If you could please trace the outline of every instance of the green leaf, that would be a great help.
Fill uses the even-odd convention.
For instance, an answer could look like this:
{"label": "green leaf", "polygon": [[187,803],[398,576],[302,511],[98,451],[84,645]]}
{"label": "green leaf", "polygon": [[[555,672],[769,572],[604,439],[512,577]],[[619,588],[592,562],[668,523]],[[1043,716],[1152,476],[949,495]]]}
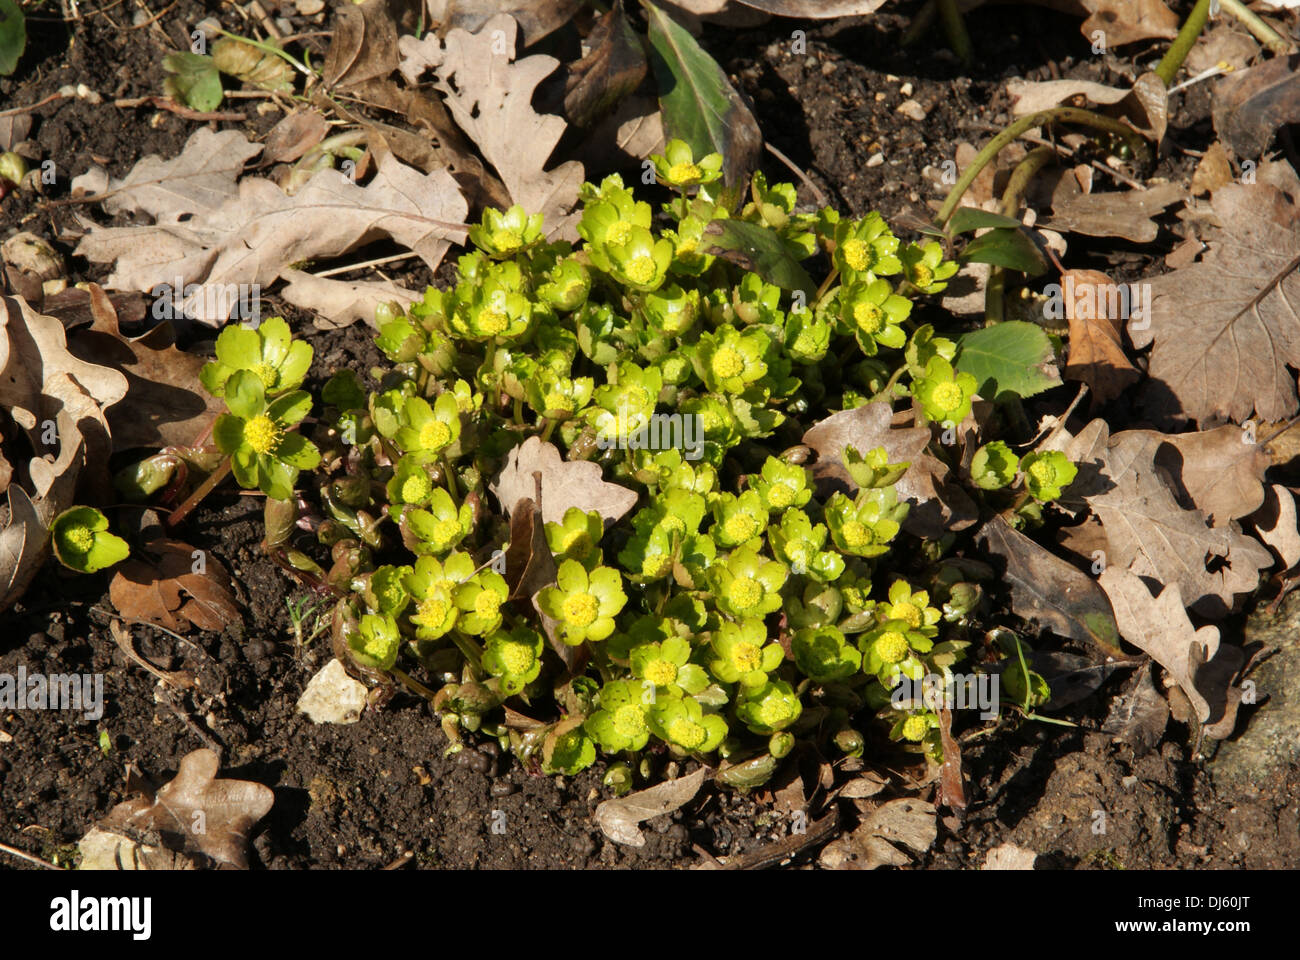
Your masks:
{"label": "green leaf", "polygon": [[215,352],[218,360],[227,366],[236,369],[250,370],[262,362],[261,341],[255,330],[237,325],[231,325],[224,328],[216,339]]}
{"label": "green leaf", "polygon": [[298,475],[298,470],[268,455],[257,455],[258,488],[269,497],[279,500],[289,500],[293,494],[293,488]]}
{"label": "green leaf", "polygon": [[317,447],[309,440],[297,433],[292,433],[285,435],[276,452],[276,458],[296,468],[309,470],[315,468],[320,462],[321,456]]}
{"label": "green leaf", "polygon": [[232,454],[243,445],[243,435],[244,423],[240,418],[227,414],[221,414],[216,419],[213,429],[213,438],[219,450],[226,454]]}
{"label": "green leaf", "polygon": [[214,62],[210,56],[184,52],[172,52],[163,58],[163,70],[169,74],[164,83],[164,91],[171,97],[198,111],[211,112],[222,103],[223,93],[220,75]]}
{"label": "green leaf", "polygon": [[666,139],[681,139],[689,145],[696,158],[716,152],[724,157],[724,182],[730,186],[747,182],[749,172],[756,164],[763,139],[756,121],[718,64],[683,27],[648,0],[641,0],[649,21],[649,39],[653,48],[651,58],[658,87]]}
{"label": "green leaf", "polygon": [[299,390],[284,395],[273,401],[267,409],[268,415],[276,422],[280,424],[296,424],[306,417],[312,406],[312,399],[310,394],[305,391]]}
{"label": "green leaf", "polygon": [[706,253],[723,256],[759,276],[764,280],[788,290],[800,290],[804,292],[806,302],[810,302],[817,287],[800,264],[794,250],[774,231],[761,225],[732,219],[712,221],[705,229],[704,236],[707,246]]}
{"label": "green leaf", "polygon": [[249,420],[261,414],[265,408],[265,391],[261,378],[247,370],[238,370],[227,380],[224,398],[230,411],[241,419]]}
{"label": "green leaf", "polygon": [[949,233],[954,236],[985,228],[1017,228],[1021,226],[1020,221],[1010,217],[972,207],[963,207],[958,209],[949,222]]}
{"label": "green leaf", "polygon": [[983,397],[996,399],[1007,393],[1027,398],[1062,384],[1055,363],[1055,355],[1050,339],[1042,328],[1030,322],[1009,321],[964,335],[959,340],[955,369],[974,375],[979,385],[978,391]]}
{"label": "green leaf", "polygon": [[130,552],[129,546],[125,540],[111,533],[101,532],[96,535],[94,545],[85,557],[88,572],[92,572],[109,567],[127,558]]}
{"label": "green leaf", "polygon": [[974,239],[967,245],[958,258],[962,262],[982,262],[1005,268],[1018,270],[1034,277],[1047,271],[1047,264],[1042,254],[1030,238],[1019,228],[999,228]]}
{"label": "green leaf", "polygon": [[15,70],[26,45],[25,17],[21,10],[10,0],[0,0],[0,75],[10,76]]}

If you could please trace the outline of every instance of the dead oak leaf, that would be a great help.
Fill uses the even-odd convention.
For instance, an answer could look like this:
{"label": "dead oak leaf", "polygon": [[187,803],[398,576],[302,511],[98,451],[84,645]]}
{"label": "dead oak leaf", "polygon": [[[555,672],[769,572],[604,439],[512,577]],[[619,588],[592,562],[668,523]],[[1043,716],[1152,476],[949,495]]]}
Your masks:
{"label": "dead oak leaf", "polygon": [[643,821],[675,811],[697,795],[706,777],[712,772],[709,767],[702,767],[691,774],[618,798],[603,801],[597,807],[592,819],[605,835],[616,843],[634,847],[644,847],[646,840],[637,825]]}
{"label": "dead oak leaf", "polygon": [[1296,381],[1290,369],[1300,367],[1300,281],[1293,258],[1300,247],[1300,210],[1279,190],[1267,184],[1222,186],[1213,196],[1212,207],[1217,219],[1202,237],[1209,247],[1198,262],[1149,281],[1152,298],[1149,317],[1129,321],[1130,340],[1139,349],[1154,342],[1149,370],[1152,386],[1148,389],[1151,411],[1172,420],[1219,418],[1242,422],[1254,412],[1266,420],[1283,420],[1297,411]]}
{"label": "dead oak leaf", "polygon": [[1054,206],[1051,217],[1041,225],[1062,232],[1072,232],[1090,236],[1121,237],[1138,243],[1152,243],[1159,233],[1159,227],[1152,218],[1160,214],[1164,209],[1185,198],[1185,189],[1179,184],[1160,184],[1148,189],[1106,193],[1082,194]]}
{"label": "dead oak leaf", "polygon": [[585,461],[564,461],[555,446],[534,436],[509,451],[502,471],[489,487],[508,516],[512,516],[521,500],[536,497],[535,471],[541,475],[541,515],[543,522],[561,523],[565,512],[573,506],[588,512],[599,512],[607,524],[614,523],[632,509],[638,498],[635,492],[625,487],[604,481],[601,466]]}
{"label": "dead oak leaf", "polygon": [[401,37],[401,73],[412,84],[426,70],[432,68],[452,116],[500,175],[513,201],[530,213],[541,213],[545,218],[547,235],[553,239],[576,239],[575,217],[569,214],[577,200],[583,176],[583,164],[569,160],[548,170],[545,166],[567,127],[562,117],[540,114],[530,105],[537,86],[559,66],[559,60],[541,53],[515,61],[517,24],[509,15],[493,16],[475,33],[452,28],[443,40],[431,33],[421,39]]}
{"label": "dead oak leaf", "polygon": [[1117,288],[1104,273],[1087,270],[1071,270],[1063,273],[1061,285],[1065,292],[1064,309],[1069,325],[1069,353],[1064,372],[1065,378],[1088,383],[1096,404],[1104,404],[1120,395],[1125,388],[1139,379],[1141,375],[1125,354],[1121,338],[1123,317],[1110,315],[1110,299],[1097,294]]}
{"label": "dead oak leaf", "polygon": [[[1110,438],[1103,422],[1095,421],[1067,447],[1067,457],[1090,466],[1103,482],[1084,498],[1101,522],[1108,541],[1104,564],[1168,585],[1176,585],[1191,607],[1210,617],[1226,615],[1235,595],[1255,589],[1259,570],[1272,564],[1271,556],[1257,541],[1228,526],[1211,527],[1203,513],[1180,505],[1165,471],[1156,464],[1156,456],[1166,437],[1153,431],[1125,431]],[[1219,567],[1211,572],[1210,562]]]}
{"label": "dead oak leaf", "polygon": [[910,858],[894,844],[901,844],[919,855],[928,850],[937,837],[936,809],[932,804],[909,798],[900,798],[884,804],[865,815],[858,828],[828,845],[820,855],[820,864],[827,869],[842,870],[870,870],[885,866],[904,866],[911,862]]}
{"label": "dead oak leaf", "polygon": [[1212,116],[1216,132],[1227,141],[1239,157],[1257,159],[1263,154],[1279,128],[1300,121],[1300,53],[1286,57],[1276,57],[1254,67],[1239,71],[1219,80],[1214,94]]}
{"label": "dead oak leaf", "polygon": [[101,830],[129,838],[132,834],[159,835],[164,847],[181,853],[206,855],[223,868],[246,869],[248,865],[247,847],[250,831],[270,810],[274,801],[274,791],[260,783],[231,779],[215,779],[220,763],[217,753],[209,749],[199,749],[182,757],[176,777],[153,794],[133,798],[115,806],[98,826]]}
{"label": "dead oak leaf", "polygon": [[184,632],[186,620],[203,630],[215,632],[222,630],[228,623],[241,621],[241,617],[227,569],[213,557],[183,542],[166,539],[153,541],[118,567],[109,587],[110,600],[122,616],[154,623],[177,632]]}
{"label": "dead oak leaf", "polygon": [[1298,528],[1296,500],[1289,488],[1274,484],[1269,487],[1264,504],[1254,518],[1261,540],[1276,551],[1286,570],[1300,564],[1300,532]]}
{"label": "dead oak leaf", "polygon": [[1178,585],[1171,584],[1163,588],[1158,597],[1153,597],[1143,580],[1131,572],[1115,567],[1108,567],[1100,577],[1101,586],[1110,598],[1121,633],[1127,641],[1142,649],[1169,672],[1188,699],[1200,723],[1213,723],[1223,718],[1228,709],[1228,692],[1231,680],[1245,660],[1239,647],[1220,647],[1219,630],[1211,625],[1195,629],[1188,617]]}

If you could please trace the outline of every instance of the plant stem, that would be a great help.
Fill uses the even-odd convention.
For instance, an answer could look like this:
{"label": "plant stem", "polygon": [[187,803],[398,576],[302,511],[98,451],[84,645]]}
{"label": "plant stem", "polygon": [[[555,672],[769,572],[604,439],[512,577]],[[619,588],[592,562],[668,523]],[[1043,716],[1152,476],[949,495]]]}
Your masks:
{"label": "plant stem", "polygon": [[[1026,189],[1036,173],[1056,156],[1052,147],[1039,147],[1029,153],[1013,171],[1009,179],[1001,200],[1000,211],[1004,216],[1015,217]],[[1005,317],[1004,295],[1006,274],[1004,268],[992,266],[986,288],[985,316],[987,324],[1001,322]]]}
{"label": "plant stem", "polygon": [[1174,78],[1203,29],[1208,18],[1211,0],[1199,0],[1178,33],[1170,48],[1160,62],[1155,71],[1167,88],[1172,84]]}
{"label": "plant stem", "polygon": [[830,273],[817,290],[813,300],[813,310],[819,304],[827,292],[833,285],[835,280],[839,278],[839,269],[833,267]]}
{"label": "plant stem", "polygon": [[1144,163],[1149,160],[1150,152],[1146,143],[1138,132],[1114,119],[1082,108],[1056,107],[1019,118],[1000,132],[980,151],[953,187],[936,217],[936,224],[944,229],[955,212],[963,195],[982,169],[990,163],[1003,148],[1023,133],[1033,128],[1055,121],[1078,124],[1091,127],[1123,138]]}
{"label": "plant stem", "polygon": [[478,674],[482,675],[482,652],[476,643],[454,629],[451,634],[454,643]]}
{"label": "plant stem", "polygon": [[1240,21],[1260,42],[1279,55],[1288,55],[1292,50],[1292,46],[1263,20],[1237,0],[1220,0],[1221,8]]}
{"label": "plant stem", "polygon": [[440,460],[442,465],[450,495],[454,504],[459,508],[460,504],[459,489],[454,469],[445,452],[440,455]]}
{"label": "plant stem", "polygon": [[402,670],[394,666],[389,671],[394,677],[412,692],[432,702],[436,696],[435,692],[412,678]]}
{"label": "plant stem", "polygon": [[972,45],[956,0],[939,0],[938,8],[949,45],[962,64],[970,64],[973,58]]}
{"label": "plant stem", "polygon": [[906,47],[913,45],[924,35],[933,24],[938,12],[937,0],[927,0],[927,2],[916,14],[901,38],[900,45]]}
{"label": "plant stem", "polygon": [[185,501],[170,514],[166,521],[166,526],[172,530],[224,479],[231,469],[231,456],[226,456],[221,463],[194,491]]}

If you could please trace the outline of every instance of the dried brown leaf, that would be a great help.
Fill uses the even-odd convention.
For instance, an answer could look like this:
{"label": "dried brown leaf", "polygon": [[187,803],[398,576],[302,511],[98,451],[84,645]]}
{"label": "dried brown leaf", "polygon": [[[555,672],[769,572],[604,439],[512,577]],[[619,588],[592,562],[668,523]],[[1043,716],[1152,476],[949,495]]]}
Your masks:
{"label": "dried brown leaf", "polygon": [[322,67],[322,75],[327,86],[346,89],[369,80],[388,76],[397,68],[399,60],[397,29],[389,12],[386,0],[367,0],[359,5],[350,3],[338,8],[332,39]]}
{"label": "dried brown leaf", "polygon": [[1166,208],[1184,199],[1186,191],[1181,185],[1170,183],[1158,185],[1149,189],[1097,194],[1080,195],[1053,208],[1052,215],[1043,225],[1059,231],[1079,233],[1090,236],[1119,237],[1142,243],[1150,243],[1156,239],[1160,228],[1152,218],[1158,215]]}
{"label": "dried brown leaf", "polygon": [[397,302],[404,308],[420,300],[422,295],[389,281],[352,281],[321,277],[287,267],[279,273],[287,285],[280,292],[280,296],[289,303],[315,314],[315,329],[335,329],[360,320],[373,326],[377,308],[383,303]]}
{"label": "dried brown leaf", "polygon": [[641,822],[676,810],[694,798],[710,772],[710,768],[702,767],[691,774],[618,798],[603,801],[597,807],[593,817],[594,822],[609,839],[628,846],[641,847],[645,846],[645,838],[636,825]]}
{"label": "dried brown leaf", "polygon": [[1170,715],[1169,703],[1158,691],[1153,681],[1151,668],[1148,664],[1135,673],[1120,696],[1114,698],[1101,729],[1116,740],[1130,744],[1138,756],[1148,752],[1158,744],[1167,726]]}
{"label": "dried brown leaf", "polygon": [[1176,481],[1175,490],[1186,507],[1193,507],[1206,515],[1214,527],[1225,526],[1230,520],[1244,517],[1256,511],[1266,499],[1262,476],[1271,464],[1266,449],[1257,443],[1252,432],[1229,425],[1206,431],[1167,435],[1151,431],[1126,431],[1147,436],[1151,442],[1159,444],[1154,459],[1156,466],[1164,470]]}
{"label": "dried brown leaf", "polygon": [[1300,367],[1300,278],[1294,270],[1296,251],[1300,251],[1300,210],[1279,190],[1267,184],[1233,184],[1225,185],[1214,194],[1212,205],[1217,221],[1202,238],[1209,245],[1199,262],[1149,281],[1152,298],[1149,320],[1130,321],[1128,331],[1134,346],[1140,349],[1154,342],[1149,369],[1152,411],[1168,419],[1226,418],[1241,423],[1254,412],[1267,421],[1284,419],[1297,411],[1296,379],[1287,367]]}
{"label": "dried brown leaf", "polygon": [[936,808],[927,802],[906,798],[900,798],[884,804],[865,816],[857,829],[833,842],[822,851],[820,862],[824,868],[840,870],[869,870],[884,866],[902,866],[910,863],[910,858],[893,844],[902,844],[918,854],[927,851],[937,838]]}
{"label": "dried brown leaf", "polygon": [[1216,132],[1231,146],[1238,157],[1257,159],[1262,155],[1280,127],[1300,121],[1300,53],[1286,57],[1275,57],[1258,66],[1235,72],[1219,80],[1214,95],[1212,116]]}
{"label": "dried brown leaf", "polygon": [[104,831],[130,836],[134,834],[158,835],[167,849],[188,854],[201,854],[210,858],[223,868],[246,869],[248,865],[247,847],[250,831],[270,810],[274,801],[273,791],[260,783],[230,779],[215,779],[220,763],[217,753],[209,749],[199,749],[181,758],[178,774],[153,795],[133,798],[115,806],[98,826]]}
{"label": "dried brown leaf", "polygon": [[1282,560],[1283,567],[1288,570],[1300,563],[1300,530],[1297,523],[1297,508],[1294,496],[1288,488],[1275,484],[1269,486],[1264,504],[1254,518],[1261,540],[1274,549]]}
{"label": "dried brown leaf", "polygon": [[8,508],[1,512],[4,521],[0,526],[0,611],[5,610],[20,597],[44,561],[48,546],[48,531],[29,495],[21,486],[11,485],[8,489]]}
{"label": "dried brown leaf", "polygon": [[568,23],[582,5],[582,0],[442,0],[442,15],[435,14],[440,33],[445,34],[449,29],[458,28],[472,33],[477,32],[493,18],[501,14],[509,15],[517,22],[524,35],[524,45],[529,46]]}
{"label": "dried brown leaf", "polygon": [[575,218],[571,215],[583,177],[583,164],[569,160],[549,170],[544,168],[567,126],[561,117],[537,113],[530,104],[537,85],[560,65],[558,59],[540,54],[515,61],[517,24],[507,15],[492,16],[475,34],[452,28],[443,39],[432,33],[417,41],[412,37],[401,37],[402,73],[410,83],[431,67],[453,117],[503,179],[513,201],[532,213],[541,213],[546,217],[548,237],[576,239]]}
{"label": "dried brown leaf", "polygon": [[636,505],[637,494],[628,488],[604,481],[600,465],[585,461],[564,461],[557,447],[534,436],[509,451],[502,471],[489,487],[508,516],[513,516],[519,501],[535,497],[534,471],[541,474],[541,508],[543,522],[561,522],[566,511],[572,507],[599,512],[608,524],[616,522]]}
{"label": "dried brown leaf", "polygon": [[622,0],[617,0],[608,12],[599,20],[588,38],[590,53],[569,67],[564,101],[565,115],[574,126],[588,127],[610,112],[622,99],[633,92],[643,81],[649,66],[639,37],[624,14]]}
{"label": "dried brown leaf", "polygon": [[171,540],[155,540],[118,567],[110,585],[110,600],[123,616],[155,623],[174,631],[184,632],[186,620],[201,629],[215,632],[224,629],[227,624],[241,621],[239,608],[234,596],[228,571],[214,557],[183,542]]}
{"label": "dried brown leaf", "polygon": [[1141,378],[1139,372],[1127,358],[1122,343],[1122,317],[1106,315],[1111,299],[1098,293],[1115,287],[1109,277],[1097,271],[1085,270],[1070,270],[1063,273],[1061,285],[1066,292],[1064,308],[1069,325],[1069,354],[1064,377],[1089,384],[1095,404],[1105,404],[1121,394],[1126,387]]}
{"label": "dried brown leaf", "polygon": [[264,163],[289,163],[298,159],[319,143],[329,131],[329,124],[318,110],[306,109],[288,114],[275,125],[267,136],[263,150],[262,159]]}

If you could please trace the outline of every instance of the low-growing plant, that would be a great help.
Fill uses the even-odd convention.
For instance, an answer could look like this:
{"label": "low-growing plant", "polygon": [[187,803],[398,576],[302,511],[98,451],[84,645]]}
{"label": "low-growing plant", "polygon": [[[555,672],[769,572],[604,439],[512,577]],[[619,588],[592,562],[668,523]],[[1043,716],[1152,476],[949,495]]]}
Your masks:
{"label": "low-growing plant", "polygon": [[[910,505],[897,486],[909,467],[875,444],[822,456],[815,474],[801,434],[828,413],[883,401],[930,435],[924,455],[939,459],[978,504],[1031,528],[1075,476],[1062,453],[1014,454],[1002,440],[990,440],[962,464],[955,428],[970,417],[980,384],[957,366],[956,343],[910,314],[957,270],[937,243],[902,244],[879,214],[844,220],[832,209],[796,212],[794,187],[754,175],[747,197],[718,183],[719,157],[697,158],[677,141],[652,166],[674,196],[658,213],[617,175],[584,186],[578,245],[547,239],[541,219],[518,209],[485,212],[450,289],[431,289],[407,311],[389,304],[378,314],[376,343],[388,359],[367,391],[355,371],[339,370],[324,388],[314,422],[311,396],[299,389],[312,355],[277,317],[252,330],[224,330],[203,382],[230,407],[213,432],[239,483],[268,495],[268,539],[301,575],[336,595],[334,649],[372,679],[395,679],[432,700],[456,749],[464,730],[485,732],[544,771],[574,773],[603,753],[629,765],[612,767],[623,790],[644,751],[741,761],[766,752],[781,758],[802,741],[860,756],[870,740],[850,724],[867,709],[881,714],[880,734],[938,759],[943,751],[939,717],[921,705],[898,711],[889,696],[902,679],[949,674],[977,642],[992,660],[1009,655],[982,635],[983,592],[973,567],[954,559],[955,533],[922,540],[906,530]],[[631,513],[576,506],[542,524],[547,504],[499,503],[489,489],[512,450],[533,435],[638,495]],[[321,498],[301,519],[330,552],[327,566],[283,548],[296,504],[294,488],[306,476]],[[667,449],[650,449],[645,430],[665,410],[692,420]],[[1019,704],[1042,702],[1037,682],[1017,687]],[[984,411],[980,437],[996,431],[999,417]],[[808,277],[803,262],[823,264],[820,284]],[[749,237],[743,254],[725,238]]]}

